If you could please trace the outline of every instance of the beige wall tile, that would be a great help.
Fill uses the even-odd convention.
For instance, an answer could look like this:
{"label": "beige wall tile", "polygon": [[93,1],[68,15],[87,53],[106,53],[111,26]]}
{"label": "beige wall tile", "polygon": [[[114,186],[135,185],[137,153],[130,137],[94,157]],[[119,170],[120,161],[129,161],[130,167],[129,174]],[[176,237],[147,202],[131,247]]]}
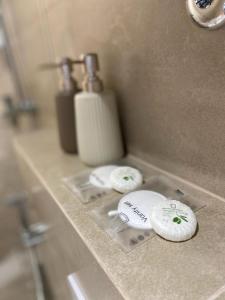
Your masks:
{"label": "beige wall tile", "polygon": [[[19,38],[19,47],[14,49],[15,54],[22,56],[24,61],[24,80],[31,96],[39,98],[40,106],[44,110],[43,119],[47,123],[50,118],[46,112],[54,114],[53,96],[57,83],[56,76],[49,92],[43,85],[52,75],[43,75],[43,83],[33,71],[36,65],[43,60],[54,60],[63,55],[75,56],[83,52],[95,51],[99,53],[102,73],[106,86],[113,87],[117,92],[124,133],[129,150],[153,163],[199,184],[207,187],[213,191],[224,194],[224,188],[219,184],[225,173],[225,130],[224,117],[225,113],[224,94],[225,63],[224,56],[225,43],[223,30],[210,32],[199,28],[192,23],[186,12],[185,4],[182,0],[172,4],[170,0],[159,1],[115,0],[75,0],[66,1],[52,0],[43,0],[29,1],[27,8],[15,0],[10,2],[11,10],[17,14],[15,20],[22,29]],[[32,22],[35,18],[38,14],[38,21]],[[79,79],[81,72],[77,72]]]}

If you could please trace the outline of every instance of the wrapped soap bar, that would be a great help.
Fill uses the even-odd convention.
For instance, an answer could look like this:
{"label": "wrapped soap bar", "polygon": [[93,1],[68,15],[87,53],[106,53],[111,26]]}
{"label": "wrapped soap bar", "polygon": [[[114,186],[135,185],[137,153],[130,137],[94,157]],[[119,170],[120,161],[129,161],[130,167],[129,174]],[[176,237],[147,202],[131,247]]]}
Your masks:
{"label": "wrapped soap bar", "polygon": [[117,165],[107,165],[105,166],[99,167],[93,170],[90,175],[89,178],[90,183],[95,186],[101,188],[112,188],[112,184],[110,180],[110,176],[113,170],[114,170],[119,167],[115,166]]}
{"label": "wrapped soap bar", "polygon": [[119,192],[124,193],[132,191],[141,186],[143,182],[143,176],[140,172],[140,171],[134,168],[124,166],[126,167],[119,167],[112,171],[110,178],[113,189],[114,189]]}
{"label": "wrapped soap bar", "polygon": [[86,203],[97,200],[97,199],[106,197],[108,195],[113,192],[110,179],[110,173],[118,166],[112,165],[105,166],[99,167],[93,170],[91,169],[86,170],[79,173],[77,175],[65,178],[63,180],[66,185],[74,194],[80,198],[81,202]]}
{"label": "wrapped soap bar", "polygon": [[193,211],[186,205],[176,200],[169,200],[165,202],[162,202],[155,206],[151,212],[150,216],[151,224],[155,232],[162,237],[167,240],[178,242],[187,240],[191,238],[195,234],[197,226],[197,222],[196,217]]}
{"label": "wrapped soap bar", "polygon": [[156,192],[144,190],[136,191],[127,194],[121,198],[118,205],[118,209],[114,211],[109,211],[107,216],[111,217],[115,215],[119,216],[121,220],[129,226],[137,229],[141,229],[148,230],[152,229],[150,214],[153,209],[155,205],[159,204],[159,203],[167,201],[166,197]]}

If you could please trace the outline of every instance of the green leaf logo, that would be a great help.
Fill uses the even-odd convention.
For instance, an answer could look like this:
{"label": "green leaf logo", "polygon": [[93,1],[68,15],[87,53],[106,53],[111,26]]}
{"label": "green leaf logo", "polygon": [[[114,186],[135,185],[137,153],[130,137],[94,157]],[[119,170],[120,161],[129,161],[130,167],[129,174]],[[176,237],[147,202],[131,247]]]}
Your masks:
{"label": "green leaf logo", "polygon": [[127,181],[132,180],[134,180],[132,176],[124,176],[123,179]]}
{"label": "green leaf logo", "polygon": [[173,220],[174,223],[180,224],[182,221],[179,217],[174,217]]}
{"label": "green leaf logo", "polygon": [[184,216],[181,215],[180,217],[183,221],[188,222],[187,218],[188,217]]}
{"label": "green leaf logo", "polygon": [[178,215],[178,216],[173,218],[173,222],[179,224],[181,224],[182,221],[188,222],[187,217],[182,215]]}

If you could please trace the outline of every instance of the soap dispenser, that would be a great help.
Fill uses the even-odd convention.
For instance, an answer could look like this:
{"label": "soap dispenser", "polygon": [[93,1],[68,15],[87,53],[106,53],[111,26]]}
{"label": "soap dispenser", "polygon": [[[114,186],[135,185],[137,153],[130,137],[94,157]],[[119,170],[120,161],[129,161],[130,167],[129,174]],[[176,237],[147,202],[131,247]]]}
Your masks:
{"label": "soap dispenser", "polygon": [[91,53],[83,56],[83,60],[85,76],[83,83],[83,92],[76,94],[75,99],[76,127],[77,131],[78,151],[81,160],[88,165],[94,166],[101,165],[116,161],[122,157],[124,152],[117,109],[115,96],[113,92],[109,90],[104,90],[102,80],[97,76],[97,72],[99,69],[98,58],[96,54]]}
{"label": "soap dispenser", "polygon": [[81,63],[81,61],[77,60],[73,60],[67,57],[63,57],[59,63],[42,64],[41,68],[42,70],[54,68],[60,68],[61,72],[61,78],[60,88],[58,92],[55,97],[57,118],[59,137],[60,143],[63,150],[68,153],[77,153],[77,144],[75,124],[74,101],[74,95],[81,91],[78,87],[76,81],[72,75],[73,69],[73,65]]}

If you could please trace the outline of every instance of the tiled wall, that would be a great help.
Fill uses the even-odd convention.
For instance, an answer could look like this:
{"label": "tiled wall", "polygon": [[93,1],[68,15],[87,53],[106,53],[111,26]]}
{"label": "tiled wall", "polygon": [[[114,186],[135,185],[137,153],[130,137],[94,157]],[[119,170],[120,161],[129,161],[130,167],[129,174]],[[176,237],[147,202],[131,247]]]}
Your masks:
{"label": "tiled wall", "polygon": [[[57,87],[57,75],[52,73],[41,73],[37,71],[38,64],[55,59],[63,55],[77,56],[83,52],[95,51],[99,53],[103,77],[107,86],[114,88],[117,93],[126,142],[130,151],[167,170],[197,183],[225,196],[224,182],[225,168],[225,87],[224,83],[225,75],[225,48],[224,29],[211,32],[196,27],[187,15],[185,8],[185,1],[156,0],[30,0],[3,0],[3,7],[10,33],[12,46],[16,56],[22,80],[28,94],[37,100],[41,109],[41,118],[44,123],[53,124],[55,119],[53,95]],[[76,77],[80,78],[79,70]]]}

